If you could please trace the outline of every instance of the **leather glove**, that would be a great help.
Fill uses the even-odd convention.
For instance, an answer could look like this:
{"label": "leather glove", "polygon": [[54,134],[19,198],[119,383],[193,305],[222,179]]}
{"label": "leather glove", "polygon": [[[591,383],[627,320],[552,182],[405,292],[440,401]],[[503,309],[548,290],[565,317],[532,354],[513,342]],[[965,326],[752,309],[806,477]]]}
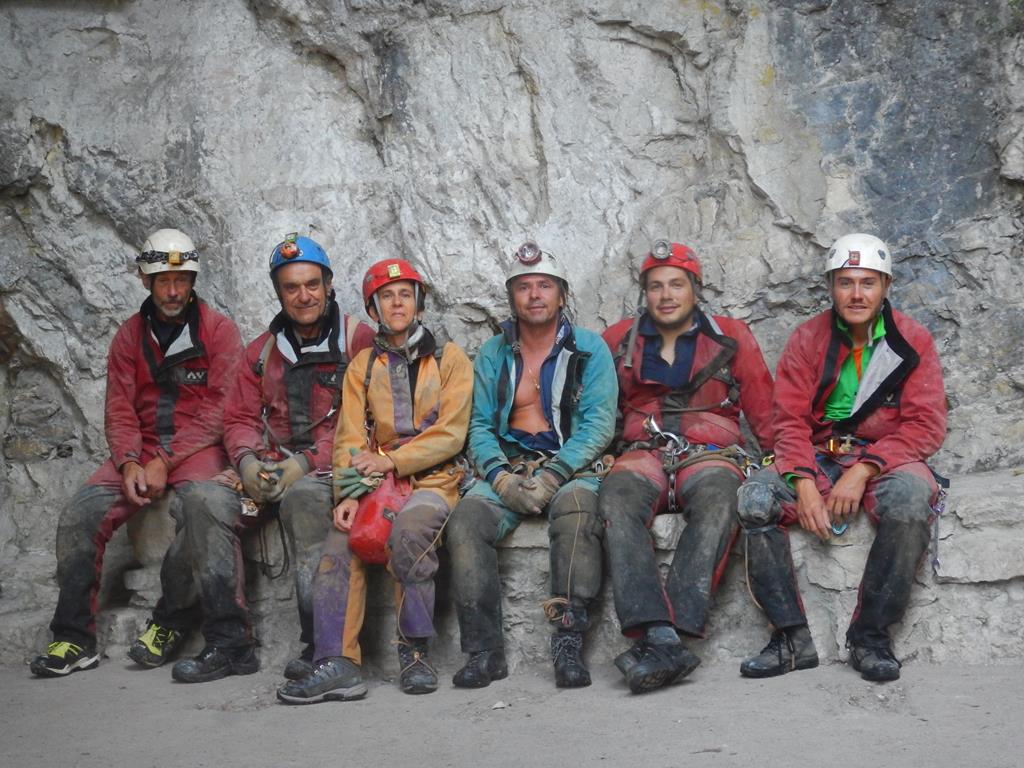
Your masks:
{"label": "leather glove", "polygon": [[272,477],[272,485],[266,494],[266,501],[273,503],[279,502],[287,489],[298,480],[306,475],[309,471],[308,462],[303,454],[297,454],[281,462],[262,462],[263,470]]}
{"label": "leather glove", "polygon": [[259,505],[266,502],[268,492],[272,489],[274,478],[267,473],[262,464],[253,454],[246,454],[241,460],[239,468],[243,487],[246,495]]}
{"label": "leather glove", "polygon": [[562,479],[550,471],[541,469],[537,472],[526,482],[522,484],[523,492],[529,502],[539,510],[543,511],[562,484]]}
{"label": "leather glove", "polygon": [[542,510],[533,503],[527,492],[526,484],[532,484],[532,479],[527,479],[519,475],[503,470],[492,481],[491,486],[504,504],[517,514],[524,516],[539,515]]}

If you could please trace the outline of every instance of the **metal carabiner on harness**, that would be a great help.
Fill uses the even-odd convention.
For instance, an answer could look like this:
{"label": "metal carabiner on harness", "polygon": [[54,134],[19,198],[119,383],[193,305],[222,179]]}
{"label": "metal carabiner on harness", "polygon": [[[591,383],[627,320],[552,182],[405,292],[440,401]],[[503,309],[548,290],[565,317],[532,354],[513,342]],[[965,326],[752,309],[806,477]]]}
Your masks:
{"label": "metal carabiner on harness", "polygon": [[668,483],[668,511],[674,514],[677,510],[676,489],[676,471],[669,469],[675,465],[680,457],[689,453],[691,446],[687,439],[676,434],[663,431],[658,424],[653,414],[648,414],[643,423],[644,431],[653,438],[664,441],[665,445],[662,449],[663,455],[663,466],[665,470]]}

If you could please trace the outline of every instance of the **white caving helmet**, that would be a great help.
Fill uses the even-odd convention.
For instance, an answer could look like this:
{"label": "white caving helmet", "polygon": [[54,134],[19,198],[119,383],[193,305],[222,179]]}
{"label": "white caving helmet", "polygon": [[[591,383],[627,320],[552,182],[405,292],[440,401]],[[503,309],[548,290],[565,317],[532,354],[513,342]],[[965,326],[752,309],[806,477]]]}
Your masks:
{"label": "white caving helmet", "polygon": [[854,233],[845,235],[837,239],[828,251],[826,262],[825,273],[827,277],[835,270],[846,268],[860,268],[878,271],[892,278],[892,255],[887,245],[879,238],[868,234]]}
{"label": "white caving helmet", "polygon": [[510,288],[511,281],[516,277],[524,275],[537,274],[548,275],[556,278],[561,282],[564,293],[568,294],[568,282],[565,272],[553,254],[541,250],[539,246],[533,241],[526,241],[512,254],[515,262],[508,274],[505,283],[506,289]]}
{"label": "white caving helmet", "polygon": [[199,273],[199,255],[192,240],[178,229],[161,229],[152,233],[146,240],[136,261],[141,273],[148,276],[170,271],[185,271]]}

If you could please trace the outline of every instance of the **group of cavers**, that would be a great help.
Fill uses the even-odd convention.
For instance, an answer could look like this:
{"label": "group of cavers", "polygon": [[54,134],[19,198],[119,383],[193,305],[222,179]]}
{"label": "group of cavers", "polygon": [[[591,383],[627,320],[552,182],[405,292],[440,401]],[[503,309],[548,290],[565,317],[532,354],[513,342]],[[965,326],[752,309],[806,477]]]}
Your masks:
{"label": "group of cavers", "polygon": [[[546,517],[550,543],[550,599],[545,602],[556,685],[569,688],[591,684],[582,648],[607,561],[618,620],[631,645],[614,659],[632,693],[648,692],[683,678],[701,663],[687,645],[705,634],[711,601],[736,538],[744,548],[749,590],[771,625],[770,642],[740,665],[742,676],[760,678],[816,667],[819,661],[797,584],[786,528],[795,524],[827,541],[862,510],[876,527],[846,639],[849,663],[868,681],[890,681],[901,675],[889,632],[906,611],[914,578],[927,547],[940,487],[926,463],[945,435],[946,403],[940,366],[930,332],[889,304],[893,254],[879,237],[859,233],[842,236],[825,253],[822,268],[833,305],[796,328],[781,354],[774,379],[747,324],[702,310],[702,266],[690,246],[659,239],[639,263],[640,307],[600,335],[572,322],[569,277],[559,259],[529,241],[509,259],[505,283],[511,316],[470,360],[458,344],[438,342],[423,320],[428,284],[409,261],[391,257],[372,264],[361,281],[364,308],[376,328],[340,311],[332,285],[335,275],[324,248],[307,236],[289,235],[273,249],[268,269],[281,309],[263,333],[244,348],[236,325],[195,293],[200,256],[188,235],[163,228],[149,236],[136,260],[149,298],[116,333],[109,350],[105,421],[110,456],[61,513],[56,542],[58,597],[48,650],[30,663],[35,676],[61,677],[99,664],[95,619],[103,550],[117,526],[171,490],[176,533],[161,566],[162,598],[128,655],[142,667],[158,667],[174,655],[190,630],[200,625],[206,643],[197,657],[176,660],[171,677],[187,684],[257,672],[260,660],[245,597],[241,536],[246,518],[277,517],[293,564],[303,651],[287,664],[277,695],[285,703],[355,700],[367,695],[359,639],[367,604],[367,565],[384,564],[396,583],[399,687],[410,695],[436,691],[439,676],[430,659],[439,547],[446,546],[465,663],[451,678],[455,687],[480,688],[507,676],[497,545],[528,517]],[[686,522],[667,570],[660,570],[650,528],[662,513],[680,514]],[[741,413],[758,445],[744,442]]]}

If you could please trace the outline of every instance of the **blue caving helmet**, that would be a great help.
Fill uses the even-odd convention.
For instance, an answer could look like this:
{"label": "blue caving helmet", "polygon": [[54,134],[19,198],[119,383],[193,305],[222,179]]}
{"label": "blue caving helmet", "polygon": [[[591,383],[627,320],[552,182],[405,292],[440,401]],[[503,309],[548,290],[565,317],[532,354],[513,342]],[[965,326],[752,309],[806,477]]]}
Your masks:
{"label": "blue caving helmet", "polygon": [[269,269],[271,276],[281,267],[287,264],[302,262],[313,263],[325,269],[333,276],[333,271],[327,255],[323,248],[316,242],[310,238],[291,233],[280,243],[274,248],[269,265]]}

